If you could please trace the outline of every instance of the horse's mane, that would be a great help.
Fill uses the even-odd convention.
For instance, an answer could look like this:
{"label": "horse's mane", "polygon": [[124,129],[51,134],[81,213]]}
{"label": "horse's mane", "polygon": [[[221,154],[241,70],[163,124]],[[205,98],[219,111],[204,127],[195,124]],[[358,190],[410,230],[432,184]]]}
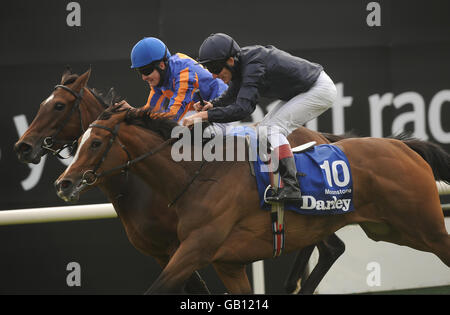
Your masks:
{"label": "horse's mane", "polygon": [[332,143],[345,139],[350,138],[357,138],[362,137],[356,133],[356,132],[352,130],[353,131],[348,131],[341,135],[337,135],[329,133],[323,132],[321,133],[326,139]]}
{"label": "horse's mane", "polygon": [[179,126],[177,122],[171,119],[167,118],[151,118],[148,111],[140,109],[129,109],[125,121],[129,124],[139,126],[148,130],[153,131],[162,136],[163,140],[167,140],[171,138],[172,130],[174,127]]}
{"label": "horse's mane", "polygon": [[126,111],[127,113],[124,120],[127,124],[132,125],[138,126],[151,131],[155,132],[161,136],[165,141],[171,138],[172,129],[179,124],[173,120],[166,118],[151,118],[148,113],[148,111],[138,108],[134,108],[124,107],[120,105],[112,105],[105,110],[96,120],[108,120],[115,114],[121,113]]}

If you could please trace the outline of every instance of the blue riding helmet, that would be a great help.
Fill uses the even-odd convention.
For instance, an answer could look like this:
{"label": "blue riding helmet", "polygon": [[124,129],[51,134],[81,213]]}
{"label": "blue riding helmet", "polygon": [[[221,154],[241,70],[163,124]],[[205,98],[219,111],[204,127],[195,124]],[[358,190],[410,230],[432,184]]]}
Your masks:
{"label": "blue riding helmet", "polygon": [[145,37],[136,44],[133,48],[131,52],[131,59],[132,63],[131,68],[139,68],[147,65],[155,61],[163,60],[169,58],[171,55],[166,45],[160,40],[156,38],[152,37]]}

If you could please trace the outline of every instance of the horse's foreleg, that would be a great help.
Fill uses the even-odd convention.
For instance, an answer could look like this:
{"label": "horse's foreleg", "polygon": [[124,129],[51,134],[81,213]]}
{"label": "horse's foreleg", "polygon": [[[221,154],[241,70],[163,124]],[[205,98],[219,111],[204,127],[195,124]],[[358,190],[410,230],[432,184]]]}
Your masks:
{"label": "horse's foreleg", "polygon": [[246,273],[246,265],[231,264],[219,263],[214,263],[214,267],[218,275],[227,289],[229,294],[252,294],[252,289]]}
{"label": "horse's foreleg", "polygon": [[166,266],[147,292],[147,294],[176,294],[182,293],[182,287],[193,273],[211,263],[212,256],[218,248],[217,238],[207,232],[211,230],[214,235],[214,229],[204,228],[203,230],[199,230],[190,233],[189,237],[182,242]]}
{"label": "horse's foreleg", "polygon": [[334,263],[342,254],[345,250],[345,244],[338,238],[336,234],[333,234],[325,240],[318,244],[319,256],[319,260],[317,264],[309,276],[305,280],[299,294],[313,294],[320,282],[329,270]]}
{"label": "horse's foreleg", "polygon": [[194,272],[191,276],[187,281],[185,285],[184,289],[187,294],[211,294],[205,282],[197,271],[194,271]]}
{"label": "horse's foreleg", "polygon": [[[183,290],[184,293],[189,294],[205,294],[203,295],[211,294],[205,282],[197,271],[194,271],[185,284]],[[169,260],[169,256],[167,255],[163,255],[159,256],[155,256],[154,258],[163,269],[167,264]]]}

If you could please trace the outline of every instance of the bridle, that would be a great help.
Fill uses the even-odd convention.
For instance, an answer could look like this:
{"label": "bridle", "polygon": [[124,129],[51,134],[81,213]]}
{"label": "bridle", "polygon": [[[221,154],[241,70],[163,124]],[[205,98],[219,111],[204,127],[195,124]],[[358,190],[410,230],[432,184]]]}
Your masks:
{"label": "bridle", "polygon": [[[112,135],[104,152],[101,159],[100,159],[92,170],[88,170],[83,173],[81,184],[93,185],[97,180],[97,179],[105,176],[117,171],[123,171],[128,172],[129,168],[134,164],[148,157],[157,153],[167,146],[173,143],[178,139],[174,138],[170,138],[152,150],[134,159],[131,159],[131,155],[124,145],[122,144],[118,138],[118,134],[120,123],[117,123],[114,127],[114,129],[101,125],[97,124],[90,124],[88,128],[98,128],[106,130],[112,134]],[[128,159],[126,163],[120,165],[98,174],[96,173],[106,158],[116,138],[118,139],[118,143],[122,149],[126,152]]]}
{"label": "bridle", "polygon": [[[52,154],[58,156],[58,158],[65,159],[59,153],[66,148],[71,147],[73,148],[77,141],[77,138],[72,141],[64,141],[56,140],[56,136],[60,133],[68,122],[75,111],[78,111],[79,115],[80,123],[80,127],[82,134],[86,131],[83,126],[83,122],[80,107],[80,105],[83,97],[84,89],[83,87],[79,93],[64,85],[55,85],[54,91],[59,88],[61,88],[67,91],[72,94],[75,98],[75,102],[73,106],[71,111],[65,119],[59,126],[54,134],[43,139],[43,143],[41,147],[46,150],[52,152]],[[54,145],[59,143],[64,145],[61,148],[56,150],[52,148]]]}
{"label": "bridle", "polygon": [[[170,138],[159,145],[149,152],[145,153],[134,159],[131,159],[131,156],[126,148],[120,141],[118,138],[118,134],[120,122],[114,126],[114,129],[98,124],[90,124],[88,128],[98,128],[106,130],[112,134],[107,146],[101,158],[92,170],[88,170],[83,173],[82,179],[80,185],[92,185],[100,178],[117,171],[121,171],[127,174],[131,166],[159,152],[167,146],[174,143],[179,139],[175,138]],[[118,143],[122,149],[126,152],[128,158],[127,162],[115,167],[97,174],[99,168],[106,158],[116,138],[118,139]],[[200,172],[207,161],[203,160],[198,170],[197,169],[188,183],[168,205],[170,207],[175,204],[178,199],[185,193],[200,173]]]}

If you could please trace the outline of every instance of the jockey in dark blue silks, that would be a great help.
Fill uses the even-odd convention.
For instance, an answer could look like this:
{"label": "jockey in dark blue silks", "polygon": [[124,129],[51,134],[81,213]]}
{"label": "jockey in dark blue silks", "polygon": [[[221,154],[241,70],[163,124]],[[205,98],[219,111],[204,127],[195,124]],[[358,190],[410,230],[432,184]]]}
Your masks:
{"label": "jockey in dark blue silks", "polygon": [[336,98],[337,92],[333,82],[320,65],[292,55],[273,46],[250,46],[241,48],[229,35],[218,33],[210,36],[203,42],[199,50],[198,62],[204,64],[214,77],[221,79],[230,86],[221,96],[202,106],[198,103],[194,104],[194,108],[200,112],[185,119],[184,125],[189,126],[197,119],[213,122],[229,122],[241,120],[249,116],[255,109],[259,96],[281,100],[263,119],[258,128],[266,127],[267,138],[279,160],[279,170],[284,186],[277,194],[266,199],[270,201],[299,201],[302,197],[296,174],[296,168],[292,152],[287,137],[290,133],[307,122],[317,117],[331,107]]}
{"label": "jockey in dark blue silks", "polygon": [[146,37],[138,42],[133,48],[131,54],[131,68],[136,69],[141,76],[142,80],[148,82],[151,90],[147,102],[143,108],[149,111],[151,117],[167,117],[181,123],[184,117],[194,113],[192,106],[199,99],[193,91],[199,89],[202,97],[206,100],[210,100],[215,98],[222,94],[228,87],[221,79],[215,78],[201,65],[187,55],[180,53],[171,55],[166,45],[159,39],[152,37]]}

